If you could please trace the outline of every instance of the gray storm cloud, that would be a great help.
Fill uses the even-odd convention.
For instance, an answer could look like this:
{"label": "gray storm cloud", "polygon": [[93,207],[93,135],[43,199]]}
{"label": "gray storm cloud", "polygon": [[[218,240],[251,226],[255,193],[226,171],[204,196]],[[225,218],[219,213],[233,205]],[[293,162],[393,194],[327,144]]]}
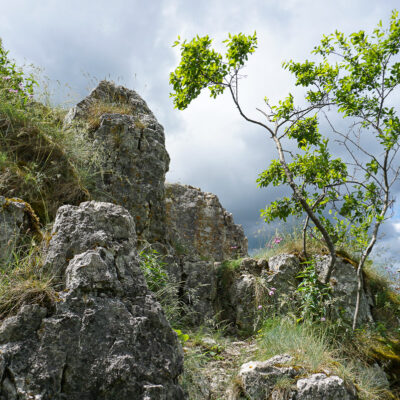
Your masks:
{"label": "gray storm cloud", "polygon": [[[281,67],[282,61],[292,58],[302,60],[310,57],[310,52],[324,34],[328,34],[337,29],[349,33],[360,29],[371,30],[380,19],[387,21],[398,1],[329,1],[305,0],[193,1],[102,1],[2,0],[0,17],[0,35],[11,56],[20,64],[26,62],[42,67],[51,80],[70,84],[75,99],[85,96],[93,83],[85,74],[98,79],[109,78],[136,90],[147,102],[165,128],[167,145],[171,158],[168,180],[191,184],[204,190],[216,193],[225,207],[234,214],[236,222],[243,224],[253,247],[259,245],[253,234],[260,226],[259,210],[283,192],[284,188],[258,189],[256,183],[257,175],[267,167],[275,152],[272,144],[265,132],[247,124],[240,118],[227,95],[214,101],[203,94],[184,113],[174,110],[169,94],[169,73],[178,63],[178,50],[170,47],[177,36],[190,39],[196,34],[214,37],[218,46],[229,32],[257,33],[260,47],[250,59],[241,88],[242,103],[249,114],[257,117],[256,107],[262,106],[264,95],[275,101],[291,92],[296,94],[292,78]],[[400,232],[387,223],[385,242],[395,244]],[[64,102],[65,90],[53,98],[56,103]],[[393,224],[399,215],[394,214]]]}

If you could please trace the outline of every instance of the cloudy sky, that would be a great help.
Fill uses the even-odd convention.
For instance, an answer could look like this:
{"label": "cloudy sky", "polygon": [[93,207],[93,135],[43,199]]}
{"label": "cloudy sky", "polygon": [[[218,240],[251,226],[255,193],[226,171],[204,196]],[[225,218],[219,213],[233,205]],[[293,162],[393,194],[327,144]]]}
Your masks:
{"label": "cloudy sky", "polygon": [[[215,41],[217,48],[229,32],[258,33],[258,50],[251,56],[241,88],[242,105],[249,115],[258,116],[254,108],[262,106],[264,95],[275,101],[294,91],[292,78],[281,67],[282,61],[290,59],[303,60],[310,57],[310,52],[323,36],[337,30],[349,33],[362,29],[369,31],[374,28],[379,20],[387,21],[399,0],[213,0],[194,1],[190,0],[78,0],[0,0],[0,33],[4,46],[18,63],[32,63],[41,68],[50,79],[53,88],[60,84],[53,98],[59,104],[84,97],[95,84],[96,80],[107,78],[134,89],[143,97],[165,128],[167,148],[172,159],[167,180],[186,183],[217,194],[225,207],[234,214],[235,221],[243,225],[253,248],[265,240],[254,238],[254,232],[263,227],[258,211],[283,190],[258,189],[255,181],[259,173],[266,168],[275,154],[273,144],[264,131],[250,126],[239,117],[228,95],[212,101],[206,93],[192,103],[186,111],[174,110],[169,94],[169,74],[179,63],[178,49],[170,47],[178,35],[189,40],[195,35],[209,34]],[[396,215],[385,228],[386,235],[384,241],[388,248],[394,250],[399,246],[400,222]]]}

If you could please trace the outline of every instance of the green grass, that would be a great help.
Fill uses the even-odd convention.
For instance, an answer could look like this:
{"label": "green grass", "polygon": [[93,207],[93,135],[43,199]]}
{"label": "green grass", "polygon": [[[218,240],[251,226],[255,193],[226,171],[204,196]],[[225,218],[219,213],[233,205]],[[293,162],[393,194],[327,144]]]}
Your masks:
{"label": "green grass", "polygon": [[63,204],[77,204],[89,198],[89,194],[85,188],[77,167],[78,160],[73,157],[73,152],[68,150],[73,146],[69,133],[61,130],[63,111],[49,108],[34,102],[24,105],[17,101],[13,102],[3,96],[0,89],[0,146],[1,150],[0,163],[0,191],[4,197],[17,197],[21,198],[30,204],[43,223],[48,223],[53,219],[59,206]]}
{"label": "green grass", "polygon": [[32,240],[28,245],[19,247],[13,254],[13,257],[4,265],[0,265],[0,320],[12,315],[15,315],[22,306],[28,304],[37,304],[45,306],[51,306],[51,304],[58,300],[58,296],[54,286],[54,280],[50,273],[43,270],[43,250],[42,243],[37,244]]}
{"label": "green grass", "polygon": [[369,400],[388,399],[392,398],[387,386],[379,373],[373,368],[369,357],[361,343],[365,343],[365,338],[360,336],[346,336],[343,331],[332,325],[328,325],[328,322],[319,324],[306,322],[299,324],[293,320],[285,317],[279,317],[272,320],[266,320],[264,326],[259,332],[259,346],[258,359],[265,360],[279,354],[289,353],[293,358],[292,365],[304,368],[310,373],[323,373],[337,375],[346,380],[356,383],[360,399]]}

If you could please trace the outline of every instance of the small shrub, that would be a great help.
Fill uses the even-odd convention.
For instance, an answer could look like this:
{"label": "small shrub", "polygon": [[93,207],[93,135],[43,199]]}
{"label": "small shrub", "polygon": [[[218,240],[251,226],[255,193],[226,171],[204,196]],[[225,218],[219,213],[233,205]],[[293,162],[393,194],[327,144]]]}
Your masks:
{"label": "small shrub", "polygon": [[165,264],[162,260],[162,258],[156,250],[150,248],[146,248],[139,253],[140,261],[140,265],[145,277],[148,286],[151,291],[156,292],[165,288],[168,284],[168,276],[165,270]]}
{"label": "small shrub", "polygon": [[301,263],[306,267],[296,276],[301,279],[301,281],[297,288],[297,294],[299,295],[300,307],[300,317],[298,321],[305,320],[303,319],[312,320],[325,321],[328,316],[328,308],[331,295],[331,289],[329,284],[324,284],[320,282],[318,274],[315,268],[315,261],[313,260]]}

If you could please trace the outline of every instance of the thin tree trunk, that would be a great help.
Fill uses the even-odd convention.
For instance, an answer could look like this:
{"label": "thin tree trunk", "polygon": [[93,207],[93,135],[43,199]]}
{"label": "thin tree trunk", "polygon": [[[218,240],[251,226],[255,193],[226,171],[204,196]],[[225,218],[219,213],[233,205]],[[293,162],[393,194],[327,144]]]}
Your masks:
{"label": "thin tree trunk", "polygon": [[307,215],[303,228],[303,233],[302,231],[303,239],[303,254],[306,259],[308,258],[306,248],[306,233],[309,221],[309,216]]}

